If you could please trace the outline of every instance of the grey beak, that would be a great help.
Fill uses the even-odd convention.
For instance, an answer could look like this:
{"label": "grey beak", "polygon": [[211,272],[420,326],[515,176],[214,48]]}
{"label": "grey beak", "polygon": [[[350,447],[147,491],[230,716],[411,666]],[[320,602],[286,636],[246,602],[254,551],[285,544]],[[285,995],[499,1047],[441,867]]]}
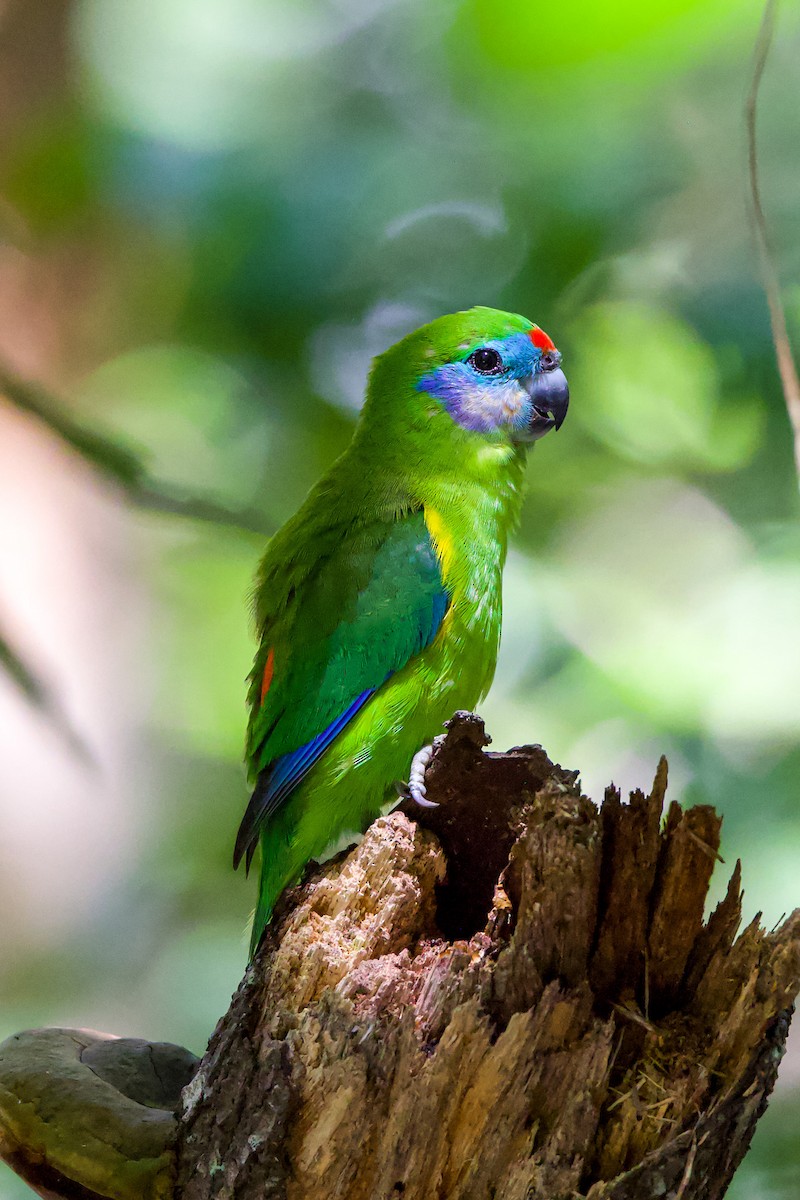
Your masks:
{"label": "grey beak", "polygon": [[552,429],[559,430],[566,416],[569,402],[569,387],[565,376],[560,366],[561,356],[558,350],[543,354],[538,370],[523,383],[533,402],[533,413],[529,428],[533,440],[537,440]]}

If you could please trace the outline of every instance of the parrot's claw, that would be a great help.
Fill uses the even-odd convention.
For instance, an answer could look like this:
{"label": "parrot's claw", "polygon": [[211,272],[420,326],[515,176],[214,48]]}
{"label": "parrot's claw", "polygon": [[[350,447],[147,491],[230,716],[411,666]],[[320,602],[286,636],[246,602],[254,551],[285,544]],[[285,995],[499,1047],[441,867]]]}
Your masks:
{"label": "parrot's claw", "polygon": [[435,802],[426,799],[425,775],[438,743],[442,740],[441,737],[434,740],[432,744],[424,746],[415,754],[410,767],[407,789],[408,796],[420,806],[426,808],[435,808],[440,806]]}

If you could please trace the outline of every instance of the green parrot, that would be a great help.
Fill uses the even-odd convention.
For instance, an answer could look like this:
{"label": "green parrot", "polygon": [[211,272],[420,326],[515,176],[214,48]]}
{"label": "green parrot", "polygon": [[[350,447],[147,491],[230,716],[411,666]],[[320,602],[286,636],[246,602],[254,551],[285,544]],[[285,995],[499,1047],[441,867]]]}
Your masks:
{"label": "green parrot", "polygon": [[471,709],[486,695],[494,674],[501,629],[501,581],[509,533],[518,518],[527,448],[565,419],[569,395],[559,353],[547,334],[523,317],[479,306],[434,320],[403,339],[374,360],[364,406],[351,444],[269,543],[257,577],[255,613],[259,646],[250,678],[247,758],[254,790],[235,842],[234,867],[244,858],[247,866],[261,841],[260,885],[250,947],[254,954],[281,890],[297,880],[309,859],[323,859],[359,837],[386,806],[396,780],[408,777],[408,794],[421,805],[426,802],[424,778],[432,738],[456,709]]}

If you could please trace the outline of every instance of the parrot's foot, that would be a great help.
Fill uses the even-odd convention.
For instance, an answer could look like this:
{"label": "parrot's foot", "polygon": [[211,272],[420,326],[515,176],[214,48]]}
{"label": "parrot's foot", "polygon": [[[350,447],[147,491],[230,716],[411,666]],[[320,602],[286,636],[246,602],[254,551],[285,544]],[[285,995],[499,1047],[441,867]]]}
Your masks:
{"label": "parrot's foot", "polygon": [[434,739],[433,743],[422,747],[414,756],[410,767],[408,783],[403,789],[403,795],[415,801],[419,806],[427,808],[437,808],[438,804],[426,798],[425,774],[437,748],[444,740],[444,735],[439,735]]}

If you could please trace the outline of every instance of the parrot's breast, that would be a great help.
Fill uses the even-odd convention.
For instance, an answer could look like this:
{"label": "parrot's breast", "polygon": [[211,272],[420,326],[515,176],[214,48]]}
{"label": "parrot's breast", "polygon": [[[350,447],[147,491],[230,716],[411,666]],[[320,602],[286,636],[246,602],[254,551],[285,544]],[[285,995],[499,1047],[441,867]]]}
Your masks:
{"label": "parrot's breast", "polygon": [[432,504],[424,508],[425,519],[440,565],[443,583],[450,598],[450,604],[436,639],[422,657],[421,663],[429,677],[432,690],[441,694],[455,692],[446,699],[454,707],[471,707],[486,694],[493,678],[499,642],[502,610],[502,571],[506,550],[506,530],[498,527],[485,505],[460,507],[455,513],[445,515]]}

